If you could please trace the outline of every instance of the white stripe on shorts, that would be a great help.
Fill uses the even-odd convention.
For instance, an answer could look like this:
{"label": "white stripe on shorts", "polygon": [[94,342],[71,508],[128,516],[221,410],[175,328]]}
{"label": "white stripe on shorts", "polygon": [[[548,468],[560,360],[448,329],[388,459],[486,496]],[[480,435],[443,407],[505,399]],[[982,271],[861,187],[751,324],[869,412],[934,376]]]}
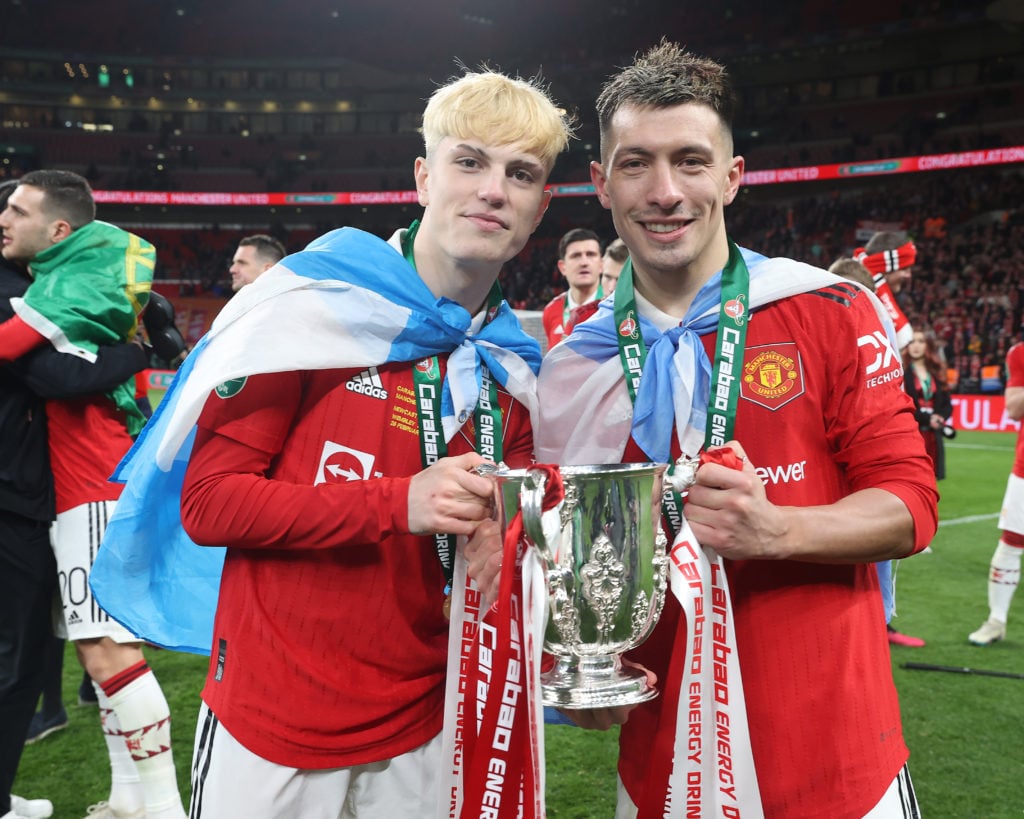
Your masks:
{"label": "white stripe on shorts", "polygon": [[278,819],[282,817],[300,817],[304,819],[377,819],[382,817],[430,817],[435,815],[440,784],[441,740],[440,732],[425,744],[392,758],[346,767],[319,769],[298,769],[274,763],[257,755],[238,742],[204,702],[200,710],[193,757],[190,819],[224,819],[229,816],[250,819]]}

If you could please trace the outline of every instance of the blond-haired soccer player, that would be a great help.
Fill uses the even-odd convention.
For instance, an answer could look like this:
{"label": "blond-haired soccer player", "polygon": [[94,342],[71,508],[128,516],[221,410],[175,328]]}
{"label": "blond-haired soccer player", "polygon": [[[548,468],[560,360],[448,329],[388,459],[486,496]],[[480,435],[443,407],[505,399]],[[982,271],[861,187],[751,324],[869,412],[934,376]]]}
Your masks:
{"label": "blond-haired soccer player", "polygon": [[[473,470],[486,459],[526,465],[533,451],[526,394],[508,373],[539,366],[539,348],[521,329],[495,287],[501,266],[522,249],[547,208],[546,178],[571,135],[571,126],[539,84],[485,70],[467,73],[434,92],[423,115],[425,151],[413,168],[423,218],[385,242],[352,229],[334,230],[246,287],[231,301],[255,301],[289,275],[344,279],[354,286],[337,298],[338,310],[368,328],[337,348],[340,361],[352,362],[351,345],[365,347],[364,363],[251,373],[210,392],[202,410],[182,495],[182,522],[197,544],[227,546],[194,759],[192,817],[420,817],[433,815],[438,799],[448,635],[446,573],[455,536],[469,536],[489,513],[493,484]],[[387,301],[414,307],[399,340],[380,345],[393,319]],[[314,353],[322,344],[320,325],[302,341]],[[192,379],[214,349],[199,352]]]}

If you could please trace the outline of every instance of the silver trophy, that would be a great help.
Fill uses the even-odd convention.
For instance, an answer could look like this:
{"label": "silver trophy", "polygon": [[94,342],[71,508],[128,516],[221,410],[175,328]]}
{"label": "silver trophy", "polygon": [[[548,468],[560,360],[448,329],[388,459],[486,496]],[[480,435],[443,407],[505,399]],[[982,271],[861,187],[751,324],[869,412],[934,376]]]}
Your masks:
{"label": "silver trophy", "polygon": [[560,466],[565,492],[564,500],[546,513],[541,510],[548,476],[541,469],[509,470],[500,468],[492,474],[497,479],[496,505],[504,528],[521,508],[525,538],[538,550],[545,573],[549,616],[545,636],[545,650],[557,657],[554,667],[542,675],[544,704],[569,709],[587,709],[635,704],[656,697],[657,691],[647,686],[644,672],[622,665],[620,654],[641,644],[651,632],[662,609],[667,587],[667,540],[660,527],[660,509],[666,464]]}

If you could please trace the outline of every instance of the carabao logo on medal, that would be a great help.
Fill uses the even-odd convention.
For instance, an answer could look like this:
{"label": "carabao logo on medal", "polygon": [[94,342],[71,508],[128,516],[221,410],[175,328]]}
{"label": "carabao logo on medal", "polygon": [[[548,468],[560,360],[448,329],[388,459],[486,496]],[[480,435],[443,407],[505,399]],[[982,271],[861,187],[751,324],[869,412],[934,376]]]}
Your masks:
{"label": "carabao logo on medal", "polygon": [[804,385],[801,359],[796,344],[790,341],[748,348],[744,351],[744,358],[741,396],[770,410],[775,411],[804,393]]}
{"label": "carabao logo on medal", "polygon": [[735,321],[737,326],[742,326],[745,320],[746,308],[742,296],[730,300],[723,305],[723,312]]}
{"label": "carabao logo on medal", "polygon": [[419,372],[431,378],[435,377],[436,373],[433,358],[426,358],[417,362],[414,366]]}
{"label": "carabao logo on medal", "polygon": [[638,338],[638,325],[635,319],[632,311],[630,311],[627,316],[620,324],[618,328],[618,332],[621,336],[633,339]]}

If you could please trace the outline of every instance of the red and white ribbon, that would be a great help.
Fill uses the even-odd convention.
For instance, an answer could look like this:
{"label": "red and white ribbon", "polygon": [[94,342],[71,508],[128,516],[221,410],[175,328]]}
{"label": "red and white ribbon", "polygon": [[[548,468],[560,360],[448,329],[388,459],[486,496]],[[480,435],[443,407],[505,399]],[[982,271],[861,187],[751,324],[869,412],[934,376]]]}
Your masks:
{"label": "red and white ribbon", "polygon": [[[468,575],[462,549],[457,550],[453,589],[444,731],[442,738],[442,789],[437,816],[452,819],[542,819],[545,815],[544,786],[543,706],[541,701],[540,668],[546,600],[542,566],[536,552],[522,538],[521,514],[506,529],[501,582],[497,601],[480,617],[481,595]],[[548,509],[558,500],[550,501],[547,492],[543,506]],[[562,482],[549,480],[549,487],[556,483],[559,492]]]}
{"label": "red and white ribbon", "polygon": [[[639,819],[664,819],[689,816],[761,819],[763,813],[751,748],[730,595],[721,558],[711,549],[700,546],[685,518],[670,551],[669,575],[671,590],[680,603],[684,617],[677,632],[664,692],[663,714],[675,713],[674,725],[669,720],[654,739],[652,762],[639,805]],[[709,455],[722,462],[720,454],[732,450],[717,450]]]}

